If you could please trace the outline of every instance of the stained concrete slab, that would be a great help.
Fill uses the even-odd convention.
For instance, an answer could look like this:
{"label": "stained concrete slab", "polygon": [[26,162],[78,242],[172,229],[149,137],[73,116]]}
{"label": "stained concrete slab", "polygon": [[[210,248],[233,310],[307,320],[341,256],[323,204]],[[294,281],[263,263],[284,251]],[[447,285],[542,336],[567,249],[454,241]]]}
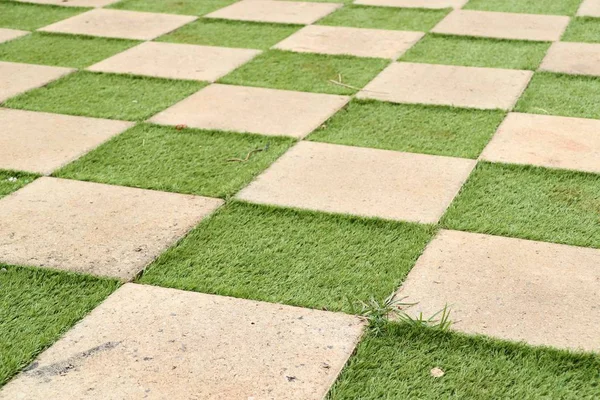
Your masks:
{"label": "stained concrete slab", "polygon": [[120,0],[17,0],[17,1],[29,3],[43,4],[72,7],[102,7],[110,4],[115,3]]}
{"label": "stained concrete slab", "polygon": [[55,23],[40,29],[40,31],[118,38],[141,40],[150,40],[174,30],[197,19],[197,17],[180,15],[106,9],[95,9]]}
{"label": "stained concrete slab", "polygon": [[362,57],[375,57],[396,59],[424,36],[423,32],[394,31],[390,30],[353,28],[349,27],[335,27],[311,25],[303,28],[273,47],[279,49],[300,52],[340,55],[350,55]]}
{"label": "stained concrete slab", "polygon": [[252,202],[363,216],[436,224],[476,164],[474,160],[406,153],[312,142],[300,142],[285,154],[252,183],[238,194],[238,198]]}
{"label": "stained concrete slab", "polygon": [[535,345],[544,345],[592,351],[600,351],[597,322],[600,318],[600,292],[597,287],[600,280],[600,250],[486,235],[453,231],[441,231],[427,247],[397,294],[407,302],[419,302],[407,311],[414,315],[422,311],[427,318],[448,305],[451,309],[450,319],[454,321],[453,328],[462,332],[483,334],[510,340],[523,341]]}
{"label": "stained concrete slab", "polygon": [[527,85],[534,72],[529,71],[426,64],[401,62],[391,64],[368,84],[356,97],[361,98],[368,98],[400,103],[415,103],[464,107],[484,109],[511,109],[514,105]]}
{"label": "stained concrete slab", "polygon": [[281,135],[301,138],[309,134],[349,101],[349,97],[334,95],[228,85],[213,84],[154,116],[149,121],[160,124],[171,125],[183,124],[197,128],[256,133],[267,135]]}
{"label": "stained concrete slab", "polygon": [[512,13],[465,10],[454,10],[430,31],[436,33],[510,39],[517,39],[537,41],[559,41],[571,18],[564,16]]}
{"label": "stained concrete slab", "polygon": [[354,4],[370,5],[375,6],[403,7],[410,8],[429,8],[433,9],[454,8],[459,8],[465,5],[468,0],[356,0]]}
{"label": "stained concrete slab", "polygon": [[600,17],[600,0],[583,0],[583,1],[578,10],[577,15],[579,16]]}
{"label": "stained concrete slab", "polygon": [[262,0],[242,0],[231,5],[220,9],[204,16],[206,18],[217,18],[248,21],[280,23],[299,24],[309,24],[313,23],[329,14],[338,8],[343,4],[290,1]]}
{"label": "stained concrete slab", "polygon": [[364,324],[358,317],[342,314],[135,284],[125,284],[49,349],[42,353],[27,371],[22,373],[0,391],[0,399],[80,399],[137,398],[160,399],[241,399],[322,400],[359,340]]}
{"label": "stained concrete slab", "polygon": [[555,42],[550,47],[540,67],[540,70],[570,74],[589,75],[600,76],[600,44],[561,42]]}
{"label": "stained concrete slab", "polygon": [[26,35],[30,33],[31,32],[26,31],[11,29],[4,28],[0,28],[0,43],[6,42]]}
{"label": "stained concrete slab", "polygon": [[46,177],[42,177],[10,195],[0,199],[0,262],[11,264],[47,267],[118,278],[125,280],[131,279],[152,260],[186,233],[202,219],[222,204],[222,200],[202,197]]}
{"label": "stained concrete slab", "polygon": [[600,120],[567,117],[512,113],[507,116],[490,142],[481,155],[481,159],[497,162],[535,165],[545,167],[558,168],[600,173]]}
{"label": "stained concrete slab", "polygon": [[87,69],[93,71],[132,74],[177,79],[185,79],[207,81],[215,81],[262,52],[257,50],[228,48],[209,46],[155,42],[146,42],[132,48],[93,65]]}
{"label": "stained concrete slab", "polygon": [[0,61],[0,102],[4,101],[23,92],[45,85],[75,70],[71,68],[56,67]]}

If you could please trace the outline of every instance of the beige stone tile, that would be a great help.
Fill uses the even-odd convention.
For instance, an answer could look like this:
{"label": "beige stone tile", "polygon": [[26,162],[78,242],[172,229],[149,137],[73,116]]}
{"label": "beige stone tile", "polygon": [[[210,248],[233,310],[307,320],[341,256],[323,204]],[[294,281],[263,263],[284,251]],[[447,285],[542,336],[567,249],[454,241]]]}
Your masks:
{"label": "beige stone tile", "polygon": [[0,200],[0,235],[3,239],[0,248],[0,262],[12,264],[48,267],[126,279],[131,279],[147,264],[220,205],[222,200],[209,198],[53,178],[43,177]]}
{"label": "beige stone tile", "polygon": [[237,196],[242,199],[253,202],[348,214],[397,220],[405,220],[426,223],[436,223],[444,212],[468,176],[475,164],[474,160],[406,153],[312,142],[299,142]]}
{"label": "beige stone tile", "polygon": [[556,42],[551,45],[540,67],[540,70],[563,73],[600,76],[600,44],[560,42]]}
{"label": "beige stone tile", "polygon": [[55,5],[61,6],[82,7],[102,7],[110,4],[115,3],[120,0],[16,0],[21,2],[42,4]]}
{"label": "beige stone tile", "polygon": [[95,9],[38,29],[42,31],[107,37],[144,40],[150,40],[176,29],[196,19],[198,17],[180,15],[106,9]]}
{"label": "beige stone tile", "polygon": [[146,42],[109,58],[89,67],[88,70],[104,72],[123,73],[160,77],[165,78],[213,81],[218,79],[249,60],[261,52],[257,50],[226,48],[221,47],[155,42]]}
{"label": "beige stone tile", "polygon": [[529,71],[457,66],[437,65],[401,62],[391,64],[364,88],[356,97],[363,98],[368,98],[401,103],[416,103],[488,109],[511,109],[531,79],[533,72]]}
{"label": "beige stone tile", "polygon": [[35,398],[72,399],[195,399],[237,399],[322,400],[359,340],[364,325],[358,317],[342,314],[135,284],[125,284],[54,345],[39,356],[33,367],[6,385],[0,393],[0,399]]}
{"label": "beige stone tile", "polygon": [[12,169],[47,174],[84,154],[108,139],[130,127],[134,123],[128,122],[27,111],[4,109],[0,109],[0,169]]}
{"label": "beige stone tile", "polygon": [[570,20],[568,16],[539,15],[515,13],[492,12],[468,10],[455,10],[434,27],[431,32],[438,33],[496,38],[517,39],[540,41],[559,41]]}
{"label": "beige stone tile", "polygon": [[158,124],[173,125],[185,124],[190,127],[264,134],[265,135],[280,135],[298,137],[304,137],[318,127],[348,102],[349,97],[334,95],[228,85],[213,84],[154,116],[149,120]]}
{"label": "beige stone tile", "polygon": [[243,0],[204,16],[208,18],[219,18],[237,20],[296,24],[310,24],[326,16],[338,8],[343,4],[290,1],[256,0]]}
{"label": "beige stone tile", "polygon": [[0,43],[1,43],[12,40],[25,35],[29,34],[29,32],[28,31],[16,30],[14,29],[0,28]]}
{"label": "beige stone tile", "polygon": [[397,58],[417,42],[425,34],[421,32],[412,32],[344,27],[336,27],[311,25],[307,26],[276,45],[275,48],[300,52],[332,54],[337,55],[342,54],[362,57]]}
{"label": "beige stone tile", "polygon": [[402,7],[411,8],[429,8],[433,9],[454,8],[459,8],[465,5],[468,0],[357,0],[353,3],[357,4],[377,6]]}
{"label": "beige stone tile", "polygon": [[591,172],[600,172],[600,120],[515,113],[510,113],[503,122],[493,138],[481,155],[481,159],[497,162],[527,164],[555,168],[570,169]]}
{"label": "beige stone tile", "polygon": [[581,5],[577,13],[578,16],[600,17],[600,0],[584,0]]}
{"label": "beige stone tile", "polygon": [[71,68],[56,67],[18,63],[6,62],[0,61],[0,102],[26,91],[45,85],[75,70]]}
{"label": "beige stone tile", "polygon": [[450,319],[456,321],[452,328],[463,332],[483,334],[510,340],[525,341],[534,345],[542,345],[598,351],[600,347],[597,322],[600,318],[600,292],[597,287],[600,280],[600,250],[455,231],[442,231],[427,247],[398,293],[399,297],[406,297],[404,301],[419,303],[408,310],[414,315],[422,311],[426,317],[438,312],[447,304],[451,307]]}

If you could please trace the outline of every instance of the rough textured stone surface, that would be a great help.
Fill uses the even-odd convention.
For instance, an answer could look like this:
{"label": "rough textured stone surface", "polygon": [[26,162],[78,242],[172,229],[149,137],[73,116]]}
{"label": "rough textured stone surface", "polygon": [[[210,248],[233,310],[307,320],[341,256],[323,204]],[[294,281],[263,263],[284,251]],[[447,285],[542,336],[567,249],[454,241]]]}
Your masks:
{"label": "rough textured stone surface", "polygon": [[440,22],[431,32],[438,33],[473,36],[541,41],[558,41],[569,23],[569,17],[565,16],[543,15],[465,10],[455,10]]}
{"label": "rough textured stone surface", "polygon": [[14,29],[0,28],[0,43],[15,39],[19,37],[27,35],[29,33],[28,31],[16,30]]}
{"label": "rough textured stone surface", "polygon": [[560,42],[554,42],[550,48],[540,67],[541,70],[563,73],[600,76],[600,44]]}
{"label": "rough textured stone surface", "polygon": [[6,385],[0,393],[0,399],[38,398],[69,399],[133,399],[137,398],[160,399],[244,399],[319,400],[323,398],[351,353],[362,332],[363,324],[359,318],[349,315],[134,284],[125,284],[48,350],[41,354],[31,368]]}
{"label": "rough textured stone surface", "polygon": [[421,32],[410,32],[386,30],[323,26],[311,25],[302,29],[276,45],[275,48],[300,52],[331,54],[337,55],[342,54],[362,57],[397,58],[418,41],[425,34]]}
{"label": "rough textured stone surface", "polygon": [[47,84],[75,70],[70,68],[56,67],[18,63],[6,62],[0,61],[0,102],[21,93]]}
{"label": "rough textured stone surface", "polygon": [[480,157],[486,160],[507,163],[529,164],[547,167],[570,169],[592,172],[600,172],[600,120],[515,113],[510,113],[503,122],[495,135]]}
{"label": "rough textured stone surface", "polygon": [[225,48],[221,47],[196,45],[152,42],[146,42],[109,58],[89,67],[88,70],[94,71],[118,73],[126,73],[167,78],[213,81],[223,76],[260,53],[258,50]]}
{"label": "rough textured stone surface", "polygon": [[441,9],[446,8],[459,8],[466,4],[468,0],[356,0],[355,4],[371,5],[376,6],[404,7]]}
{"label": "rough textured stone surface", "polygon": [[281,135],[299,137],[305,136],[321,125],[328,118],[347,103],[349,97],[333,95],[227,85],[213,84],[198,92],[151,118],[150,121],[161,124],[172,125],[184,124],[190,127],[256,133],[268,135]]}
{"label": "rough textured stone surface", "polygon": [[392,64],[383,71],[356,96],[362,98],[368,98],[401,103],[417,103],[488,109],[511,109],[527,85],[533,73],[528,71],[426,64],[401,62]]}
{"label": "rough textured stone surface", "polygon": [[577,13],[578,16],[600,17],[600,0],[584,0],[581,5]]}
{"label": "rough textured stone surface", "polygon": [[256,0],[243,0],[204,16],[208,18],[217,18],[252,21],[298,24],[310,24],[324,17],[332,12],[336,9],[342,6],[342,4],[330,3],[303,2],[291,1]]}
{"label": "rough textured stone surface", "polygon": [[451,307],[451,320],[456,321],[452,328],[469,333],[478,333],[511,340],[524,341],[536,345],[544,345],[598,351],[600,347],[597,322],[600,318],[600,292],[597,287],[600,280],[600,250],[486,235],[452,231],[442,231],[428,246],[398,293],[399,298],[407,296],[404,301],[419,303],[408,310],[416,315],[421,310],[427,317],[439,311],[447,304]]}
{"label": "rough textured stone surface", "polygon": [[444,212],[468,176],[475,164],[474,160],[416,154],[310,142],[299,142],[237,196],[242,199],[253,202],[389,219],[413,221],[427,223],[436,223]]}
{"label": "rough textured stone surface", "polygon": [[44,177],[5,197],[0,200],[0,263],[48,267],[126,279],[131,279],[154,258],[186,233],[204,217],[222,204],[222,200],[195,196]]}
{"label": "rough textured stone surface", "polygon": [[183,25],[195,20],[198,17],[180,15],[106,9],[95,9],[55,23],[40,29],[41,31],[98,36],[142,40],[150,40],[176,29]]}
{"label": "rough textured stone surface", "polygon": [[16,0],[22,2],[42,4],[55,5],[61,6],[84,7],[102,7],[116,2],[120,0]]}
{"label": "rough textured stone surface", "polygon": [[48,174],[92,149],[108,139],[130,127],[134,123],[128,122],[27,111],[0,109],[0,169],[10,169],[34,172],[42,174]]}

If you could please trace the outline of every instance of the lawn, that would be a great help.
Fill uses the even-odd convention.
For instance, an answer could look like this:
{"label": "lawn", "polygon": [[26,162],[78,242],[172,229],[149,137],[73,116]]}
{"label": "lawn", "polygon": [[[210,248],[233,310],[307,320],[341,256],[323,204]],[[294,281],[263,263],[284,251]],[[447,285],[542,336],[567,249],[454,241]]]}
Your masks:
{"label": "lawn", "polygon": [[6,28],[26,30],[34,30],[73,16],[88,10],[86,8],[53,6],[14,2],[10,1],[0,1],[0,28]]}
{"label": "lawn", "polygon": [[0,169],[0,198],[1,198],[17,190],[31,182],[37,178],[37,175],[29,173],[17,171],[4,170]]}
{"label": "lawn", "polygon": [[538,0],[534,1],[526,0],[469,0],[464,9],[501,12],[536,14],[572,15],[575,14],[582,0]]}

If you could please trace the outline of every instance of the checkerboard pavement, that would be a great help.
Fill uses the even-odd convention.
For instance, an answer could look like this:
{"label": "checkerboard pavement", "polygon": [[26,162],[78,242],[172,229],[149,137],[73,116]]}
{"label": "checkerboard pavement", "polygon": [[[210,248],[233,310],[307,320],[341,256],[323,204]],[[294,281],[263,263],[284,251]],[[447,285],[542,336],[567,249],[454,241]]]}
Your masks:
{"label": "checkerboard pavement", "polygon": [[[217,232],[197,243],[191,237],[209,228],[227,208],[249,203],[310,211],[329,219],[337,214],[386,220],[393,224],[426,226],[435,231],[410,273],[389,277],[401,297],[418,304],[408,312],[433,314],[449,304],[455,330],[538,345],[598,351],[600,228],[600,37],[578,27],[583,22],[600,31],[600,1],[561,1],[545,13],[525,0],[498,7],[490,0],[358,0],[352,3],[263,0],[216,0],[200,4],[187,0],[172,5],[140,0],[34,0],[0,2],[0,103],[0,175],[9,183],[29,179],[0,196],[0,263],[71,271],[120,280],[125,284],[0,390],[0,398],[109,398],[167,397],[172,398],[323,399],[364,333],[364,320],[326,303],[318,311],[276,296],[267,301],[250,290],[195,289],[177,282],[185,276],[165,267],[169,290],[151,280],[163,268],[161,254],[171,247],[213,246]],[[313,285],[310,277],[300,276],[274,285]],[[182,251],[177,263],[191,265],[190,252]],[[236,263],[236,254],[223,254],[221,264]],[[343,281],[327,283],[347,295]]]}

